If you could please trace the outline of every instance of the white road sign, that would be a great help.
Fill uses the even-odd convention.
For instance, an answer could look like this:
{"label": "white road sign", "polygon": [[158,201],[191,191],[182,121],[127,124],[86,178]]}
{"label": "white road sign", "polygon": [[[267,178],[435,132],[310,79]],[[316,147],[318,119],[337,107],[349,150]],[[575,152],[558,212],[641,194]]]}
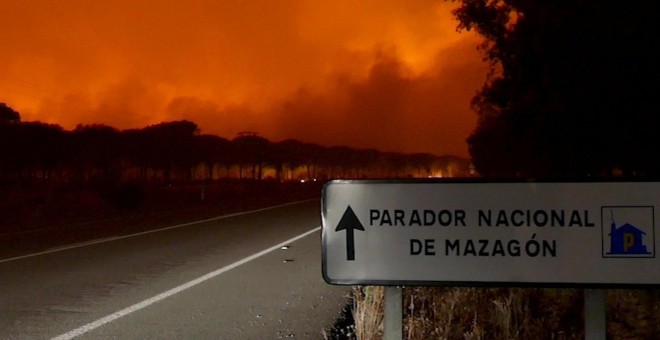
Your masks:
{"label": "white road sign", "polygon": [[330,284],[406,285],[421,284],[586,286],[637,286],[660,285],[660,262],[656,253],[660,244],[659,220],[656,212],[660,211],[660,182],[582,182],[578,183],[486,182],[356,181],[331,181],[323,188],[322,215],[323,277]]}

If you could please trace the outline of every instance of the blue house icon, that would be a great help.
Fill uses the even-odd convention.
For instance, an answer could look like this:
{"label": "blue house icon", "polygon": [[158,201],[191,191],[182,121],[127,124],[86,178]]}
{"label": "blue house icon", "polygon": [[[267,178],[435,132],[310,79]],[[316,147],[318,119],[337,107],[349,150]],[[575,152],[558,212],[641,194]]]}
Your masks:
{"label": "blue house icon", "polygon": [[644,255],[651,254],[647,249],[646,245],[643,244],[643,239],[646,233],[631,224],[627,223],[617,228],[615,223],[612,221],[610,235],[610,252],[607,254],[636,255]]}

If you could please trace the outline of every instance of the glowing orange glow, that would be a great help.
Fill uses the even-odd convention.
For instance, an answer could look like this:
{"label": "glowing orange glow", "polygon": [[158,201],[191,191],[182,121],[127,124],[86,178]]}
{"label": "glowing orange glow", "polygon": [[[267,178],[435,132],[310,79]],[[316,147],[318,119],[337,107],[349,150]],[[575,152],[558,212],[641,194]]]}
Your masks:
{"label": "glowing orange glow", "polygon": [[469,33],[457,33],[450,2],[429,0],[218,1],[212,0],[174,1],[119,0],[99,2],[83,0],[43,1],[2,1],[3,23],[0,27],[0,100],[20,112],[24,121],[35,120],[58,124],[70,130],[78,124],[102,123],[121,128],[141,127],[167,120],[187,119],[196,122],[204,133],[213,133],[231,138],[239,131],[254,131],[272,140],[291,138],[327,145],[342,145],[391,151],[467,155],[465,138],[475,125],[476,117],[470,110],[469,101],[483,82],[487,71],[476,48],[477,38]]}

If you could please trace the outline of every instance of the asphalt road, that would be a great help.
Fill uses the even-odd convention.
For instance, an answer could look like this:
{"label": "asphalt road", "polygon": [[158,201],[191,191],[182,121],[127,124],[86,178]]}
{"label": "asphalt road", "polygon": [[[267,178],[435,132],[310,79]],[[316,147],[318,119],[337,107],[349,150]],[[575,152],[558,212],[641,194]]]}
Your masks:
{"label": "asphalt road", "polygon": [[[186,224],[130,236],[112,235],[84,244],[70,245],[60,244],[50,249],[30,249],[28,253],[16,253],[15,244],[9,257],[0,258],[0,338],[7,339],[199,339],[237,339],[322,338],[322,330],[330,326],[345,303],[347,288],[326,285],[321,276],[321,259],[319,202],[315,200]],[[2,241],[9,244],[6,236]]]}

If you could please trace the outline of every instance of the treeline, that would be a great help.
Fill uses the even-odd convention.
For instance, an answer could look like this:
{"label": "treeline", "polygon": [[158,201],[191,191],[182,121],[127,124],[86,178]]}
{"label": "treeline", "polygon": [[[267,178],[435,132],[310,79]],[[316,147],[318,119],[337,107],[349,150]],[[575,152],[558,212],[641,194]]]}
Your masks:
{"label": "treeline", "polygon": [[225,178],[242,179],[308,180],[338,178],[389,178],[467,175],[467,160],[449,156],[440,157],[425,153],[404,154],[365,149],[355,149],[343,146],[327,147],[291,139],[273,142],[254,133],[244,132],[230,140],[216,135],[200,134],[197,124],[185,120],[160,123],[140,129],[121,130],[105,125],[81,125],[68,132],[60,126],[38,122],[21,122],[19,118],[4,114],[0,122],[0,184],[18,183],[27,184],[47,181],[72,185],[107,184],[129,181],[167,183],[178,181],[216,180]]}
{"label": "treeline", "polygon": [[659,44],[660,27],[657,23],[657,1],[647,0],[629,2],[603,1],[579,1],[461,0],[454,13],[459,22],[459,29],[474,30],[484,39],[481,48],[493,74],[471,101],[479,116],[477,127],[467,141],[471,156],[478,171],[484,177],[556,178],[659,177],[660,173],[660,158],[654,156],[660,147],[657,130],[660,125],[657,96],[660,91],[660,70],[655,49]]}

